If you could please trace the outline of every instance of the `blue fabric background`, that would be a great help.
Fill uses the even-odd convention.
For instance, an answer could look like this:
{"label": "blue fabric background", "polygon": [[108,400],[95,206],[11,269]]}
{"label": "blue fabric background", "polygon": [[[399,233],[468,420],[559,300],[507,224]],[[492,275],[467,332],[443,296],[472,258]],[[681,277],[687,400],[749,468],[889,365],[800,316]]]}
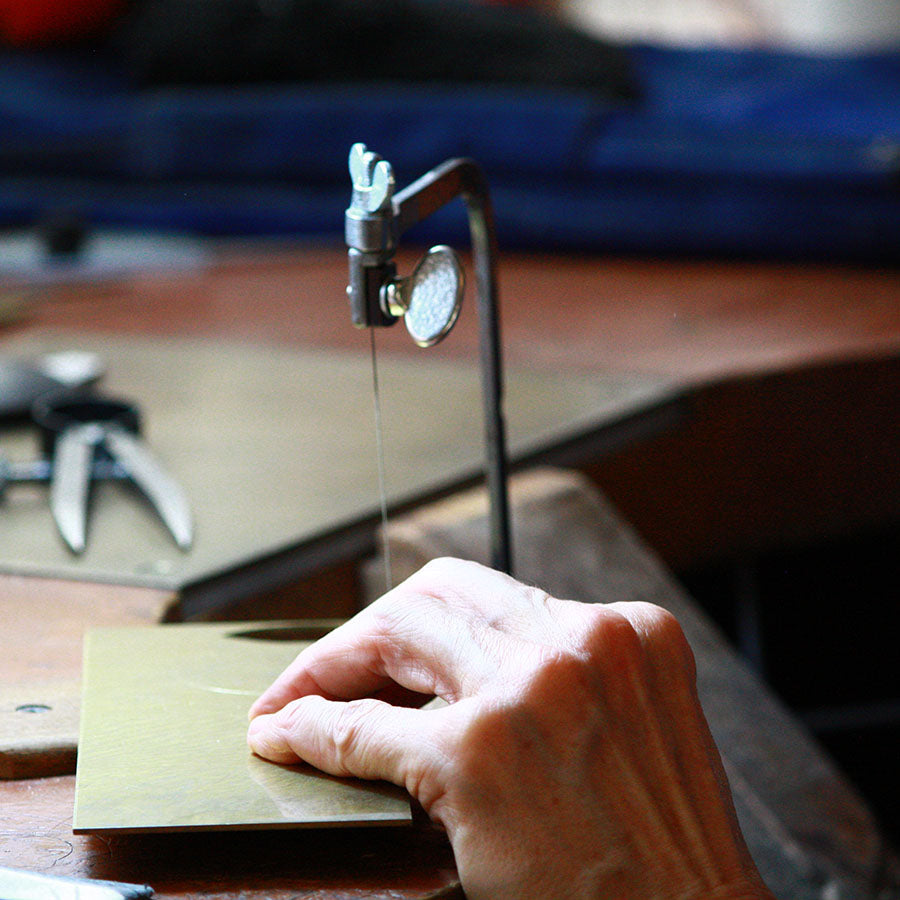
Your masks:
{"label": "blue fabric background", "polygon": [[[340,236],[350,191],[345,161],[351,143],[362,140],[394,164],[400,186],[450,156],[471,155],[485,167],[491,180],[502,246],[555,247],[616,251],[896,260],[900,257],[900,54],[828,57],[756,51],[692,50],[634,47],[631,52],[643,99],[617,107],[584,94],[487,88],[419,87],[406,84],[133,90],[122,72],[101,55],[0,52],[0,226],[22,225],[58,208],[75,209],[90,222],[181,230],[216,235]],[[456,240],[466,231],[461,213],[449,208],[421,231],[422,239]]]}

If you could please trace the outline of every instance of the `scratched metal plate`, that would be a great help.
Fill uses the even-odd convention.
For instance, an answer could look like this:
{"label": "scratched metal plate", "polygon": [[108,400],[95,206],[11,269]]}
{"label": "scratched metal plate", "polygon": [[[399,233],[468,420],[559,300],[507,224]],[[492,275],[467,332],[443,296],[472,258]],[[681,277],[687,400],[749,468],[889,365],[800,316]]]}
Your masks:
{"label": "scratched metal plate", "polygon": [[230,623],[94,629],[87,634],[74,820],[75,833],[132,832],[377,825],[402,825],[412,821],[407,793],[391,785],[330,777],[306,766],[280,766],[253,756],[245,745],[248,706],[309,640],[322,632],[321,626],[262,623]]}

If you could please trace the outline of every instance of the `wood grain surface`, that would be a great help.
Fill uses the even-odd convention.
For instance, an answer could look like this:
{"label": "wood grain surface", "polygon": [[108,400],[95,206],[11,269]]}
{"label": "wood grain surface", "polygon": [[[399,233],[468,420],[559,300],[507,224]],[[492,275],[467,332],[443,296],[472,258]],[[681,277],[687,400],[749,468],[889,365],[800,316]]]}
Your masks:
{"label": "wood grain surface", "polygon": [[[845,266],[623,259],[506,254],[500,266],[504,345],[508,362],[567,371],[649,373],[713,388],[737,376],[785,375],[826,365],[830,390],[840,392],[844,373],[829,364],[882,362],[889,368],[855,382],[854,390],[896,391],[896,361],[900,347],[900,272]],[[20,768],[15,781],[0,782],[0,863],[41,870],[154,884],[161,898],[422,898],[455,882],[452,855],[442,837],[426,827],[356,840],[353,830],[302,836],[276,834],[75,836],[71,830],[74,777],[28,779]],[[3,336],[17,339],[62,330],[107,335],[136,334],[238,340],[263,345],[367,350],[368,336],[349,327],[345,297],[346,257],[341,248],[267,248],[261,252],[225,253],[215,265],[191,272],[143,274],[120,280],[17,290],[15,322],[4,322]],[[872,896],[882,851],[868,811],[848,799],[846,785],[829,764],[810,759],[808,738],[795,760],[792,741],[779,742],[779,729],[796,727],[781,713],[756,720],[748,698],[728,685],[726,666],[719,705],[712,710],[723,749],[741,757],[731,772],[755,774],[747,783],[763,802],[752,821],[767,821],[794,859],[785,878],[804,871],[817,896],[832,896],[831,879],[858,887],[843,897]],[[688,560],[698,544],[730,537],[724,529],[741,522],[738,502],[732,518],[704,514],[717,509],[693,495],[694,476],[712,475],[706,488],[732,485],[729,472],[709,472],[710,454],[722,436],[722,413],[732,422],[730,447],[742,449],[735,462],[765,473],[766,450],[792,427],[797,395],[778,391],[776,402],[759,404],[753,423],[765,443],[752,454],[741,440],[742,404],[756,396],[754,381],[742,381],[736,394],[717,395],[701,413],[702,427],[680,439],[651,446],[646,453],[624,454],[595,475],[623,500],[629,519],[657,538],[685,536],[688,542],[667,547],[672,559]],[[13,685],[23,677],[68,691],[78,677],[81,637],[86,623],[109,624],[160,620],[174,597],[162,592],[70,584],[61,593],[50,581],[4,576],[0,580],[0,684]],[[592,588],[638,590],[663,601],[672,588],[656,562],[638,572],[617,564],[586,571],[587,583],[570,581],[542,552],[535,552],[533,564],[561,577],[556,589],[573,595]],[[432,352],[437,358],[473,358],[477,348],[477,319],[467,306],[451,339]],[[831,427],[845,438],[857,424],[851,399],[840,422],[810,418],[818,447],[827,447]],[[862,464],[840,503],[859,516],[858,492],[874,496]],[[401,328],[379,333],[379,346],[390,353],[415,354]],[[859,441],[844,440],[849,463],[829,467],[829,477],[842,478],[864,460]],[[754,541],[771,527],[767,505],[756,506]],[[613,563],[622,530],[603,531],[612,549],[599,560]],[[808,870],[808,848],[817,844],[822,856]],[[316,614],[328,614],[330,603],[316,597]],[[799,405],[806,415],[816,404],[810,394]],[[407,253],[400,258],[402,274],[415,259]],[[717,681],[709,680],[706,689],[716,704]],[[279,600],[279,615],[285,615],[293,600]],[[689,467],[672,470],[673,453]],[[804,511],[797,505],[791,522],[800,521]],[[343,592],[333,603],[348,606]],[[862,418],[867,429],[877,413]]]}
{"label": "wood grain surface", "polygon": [[[900,383],[900,269],[816,263],[624,258],[583,255],[503,253],[499,265],[504,354],[508,364],[562,372],[642,373],[666,377],[701,388],[699,426],[682,429],[648,446],[636,443],[610,460],[590,460],[592,476],[672,566],[690,566],[717,554],[762,545],[774,527],[776,537],[809,541],[840,533],[842,514],[879,528],[897,483],[897,444],[877,435],[874,455],[867,444],[878,422],[877,400],[894,396]],[[111,281],[29,288],[27,310],[9,337],[61,329],[106,334],[213,337],[267,345],[368,350],[368,335],[350,327],[345,295],[346,253],[342,247],[288,245],[223,249],[211,265],[191,271],[146,273]],[[379,349],[424,360],[476,357],[478,344],[477,316],[467,304],[450,339],[422,356],[400,327],[378,331]],[[413,268],[418,252],[406,249],[397,257],[401,274]],[[817,403],[811,391],[825,389]],[[842,488],[834,504],[832,486]]]}
{"label": "wood grain surface", "polygon": [[[583,255],[503,253],[498,264],[504,342],[508,362],[571,370],[642,372],[706,383],[735,375],[790,369],[811,363],[894,355],[900,346],[900,270],[825,264],[624,258]],[[63,329],[123,334],[204,335],[289,345],[367,349],[368,336],[350,327],[346,295],[346,249],[339,247],[287,247],[223,253],[216,264],[188,272],[146,274],[111,282],[60,285],[29,291],[30,306],[17,331]],[[451,338],[428,354],[471,357],[477,352],[478,334],[474,306],[466,305]],[[379,338],[386,350],[417,354],[403,328],[380,330]],[[419,254],[407,249],[398,254],[399,273],[408,274]]]}
{"label": "wood grain surface", "polygon": [[16,778],[74,772],[78,725],[82,640],[87,627],[117,624],[146,624],[161,621],[176,601],[172,592],[31,578],[10,577],[3,579],[0,591],[0,632],[3,651],[0,655],[0,778]]}
{"label": "wood grain surface", "polygon": [[71,828],[75,776],[61,777],[0,782],[0,857],[4,865],[60,875],[151,884],[158,900],[216,900],[239,897],[248,900],[320,900],[325,897],[345,900],[421,900],[457,883],[452,853],[442,833],[425,824],[407,828],[289,832],[276,831],[106,836],[74,835]]}

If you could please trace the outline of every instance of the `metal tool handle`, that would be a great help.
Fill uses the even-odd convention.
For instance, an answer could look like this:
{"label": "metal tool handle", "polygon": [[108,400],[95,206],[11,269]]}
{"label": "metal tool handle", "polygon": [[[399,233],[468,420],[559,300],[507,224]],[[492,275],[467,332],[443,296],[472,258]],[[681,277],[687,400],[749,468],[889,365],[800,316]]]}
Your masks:
{"label": "metal tool handle", "polygon": [[[34,484],[49,483],[53,473],[53,461],[45,457],[33,460],[12,462],[4,456],[0,456],[0,498],[8,484]],[[107,459],[95,459],[91,471],[91,477],[96,480],[124,480],[129,477],[128,472],[117,462]]]}
{"label": "metal tool handle", "polygon": [[487,479],[490,501],[491,559],[496,569],[510,574],[512,566],[507,484],[508,479],[505,428],[502,410],[503,391],[496,258],[497,254],[494,215],[487,182],[481,167],[471,159],[455,159],[445,163],[411,184],[394,198],[396,228],[398,236],[458,196],[462,198],[467,208],[476,280],[480,343],[480,362],[487,462]]}
{"label": "metal tool handle", "polygon": [[126,400],[81,391],[63,390],[42,395],[32,405],[32,418],[40,429],[44,454],[52,457],[57,440],[67,429],[86,424],[102,425],[116,425],[132,433],[138,433],[141,427],[139,410],[136,405]]}

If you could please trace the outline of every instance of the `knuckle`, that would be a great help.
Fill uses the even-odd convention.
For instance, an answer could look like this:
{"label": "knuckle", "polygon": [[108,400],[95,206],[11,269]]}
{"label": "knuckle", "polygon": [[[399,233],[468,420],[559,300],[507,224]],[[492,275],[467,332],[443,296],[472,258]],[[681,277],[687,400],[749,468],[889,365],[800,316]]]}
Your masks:
{"label": "knuckle", "polygon": [[418,582],[420,581],[428,585],[440,585],[452,583],[462,568],[468,564],[463,561],[449,556],[433,558],[425,563],[413,577]]}
{"label": "knuckle", "polygon": [[559,602],[547,592],[537,587],[523,584],[519,584],[517,588],[521,591],[522,597],[527,608],[536,609],[547,613],[551,615],[555,614],[554,605]]}
{"label": "knuckle", "polygon": [[335,762],[338,768],[348,774],[354,767],[353,762],[365,754],[365,742],[364,737],[366,724],[376,712],[379,702],[370,697],[346,702],[338,708],[332,724],[331,735]]}
{"label": "knuckle", "polygon": [[654,633],[660,641],[668,645],[688,644],[683,631],[677,618],[670,612],[658,606],[647,604],[648,610],[648,616]]}
{"label": "knuckle", "polygon": [[619,611],[608,606],[597,605],[590,607],[587,626],[582,642],[582,649],[590,659],[596,662],[611,659],[638,657],[643,651],[640,636],[631,619]]}
{"label": "knuckle", "polygon": [[598,694],[599,687],[598,678],[602,669],[593,657],[574,647],[561,649],[544,647],[540,650],[538,659],[522,697],[526,706],[534,705],[539,709],[545,709],[549,706],[575,705],[582,706]]}
{"label": "knuckle", "polygon": [[274,714],[274,721],[285,738],[289,741],[296,735],[302,733],[306,722],[306,712],[308,700],[293,700]]}
{"label": "knuckle", "polygon": [[657,605],[643,601],[635,601],[619,606],[620,614],[628,621],[640,647],[641,652],[649,664],[658,670],[666,670],[671,675],[681,673],[692,679],[696,677],[696,669],[693,653],[679,621],[671,612]]}
{"label": "knuckle", "polygon": [[448,557],[439,557],[427,562],[400,585],[397,589],[384,595],[375,602],[371,608],[375,623],[382,633],[389,635],[397,625],[418,612],[426,612],[434,608],[435,604],[442,603],[453,590],[453,586],[459,581],[461,568],[468,565],[463,561]]}
{"label": "knuckle", "polygon": [[644,618],[644,628],[650,652],[661,664],[669,666],[677,665],[691,677],[695,677],[695,663],[693,653],[679,621],[671,612],[661,607],[647,603],[642,603],[642,614]]}
{"label": "knuckle", "polygon": [[654,639],[670,640],[675,639],[681,634],[681,628],[675,616],[670,612],[662,607],[646,601],[635,601],[630,604],[633,616],[648,636]]}

